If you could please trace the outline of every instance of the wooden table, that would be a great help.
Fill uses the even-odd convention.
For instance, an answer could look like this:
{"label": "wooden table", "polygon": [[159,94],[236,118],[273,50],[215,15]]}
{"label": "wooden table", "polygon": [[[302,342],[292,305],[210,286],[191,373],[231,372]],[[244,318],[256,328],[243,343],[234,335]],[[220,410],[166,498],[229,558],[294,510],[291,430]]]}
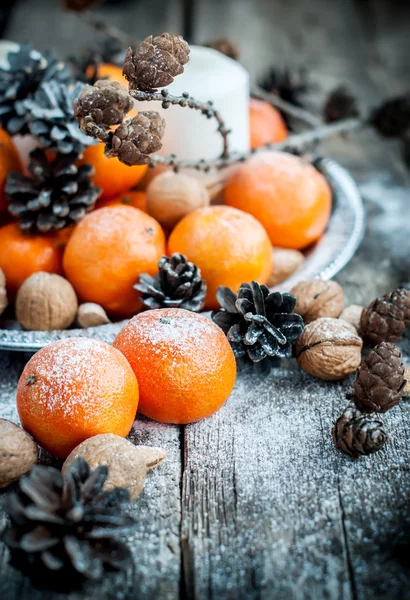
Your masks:
{"label": "wooden table", "polygon": [[[145,490],[131,510],[138,522],[138,530],[129,540],[135,559],[133,569],[124,575],[109,575],[101,584],[91,584],[69,595],[69,599],[135,598],[290,599],[365,599],[410,598],[410,404],[404,401],[384,417],[391,436],[385,448],[376,455],[354,462],[334,450],[330,436],[332,422],[346,402],[344,395],[350,383],[324,383],[302,374],[291,361],[266,379],[240,375],[230,400],[213,418],[185,427],[159,425],[139,418],[130,437],[137,443],[163,446],[169,453],[168,459],[148,477]],[[197,28],[199,40],[229,33],[242,46],[243,62],[258,74],[271,63],[304,63],[318,87],[313,95],[318,97],[339,83],[347,83],[366,108],[383,97],[403,91],[409,83],[409,9],[396,3],[316,0],[277,2],[234,0],[208,0],[199,5]],[[372,298],[410,280],[410,208],[409,173],[401,159],[397,144],[381,142],[372,132],[366,132],[347,141],[328,143],[327,152],[349,167],[361,186],[368,214],[367,234],[359,252],[337,279],[344,286],[348,302],[367,304]],[[8,565],[8,553],[0,547],[0,596],[1,600],[56,599],[59,595],[34,589],[29,580]],[[14,400],[17,381],[28,356],[6,353],[0,355],[0,415],[16,420]],[[169,8],[162,14],[135,21],[138,35],[147,35],[149,26],[158,22],[155,32],[175,25]],[[10,37],[29,36],[28,21],[14,18]],[[65,40],[58,28],[51,33],[49,4],[35,0],[41,15],[45,15],[49,34]],[[113,21],[127,28],[130,15],[111,13]],[[39,27],[29,26],[40,40],[43,20],[37,19]],[[404,360],[409,363],[410,341],[403,343]],[[34,6],[32,0],[25,0],[26,7]],[[140,2],[132,14],[138,15]]]}

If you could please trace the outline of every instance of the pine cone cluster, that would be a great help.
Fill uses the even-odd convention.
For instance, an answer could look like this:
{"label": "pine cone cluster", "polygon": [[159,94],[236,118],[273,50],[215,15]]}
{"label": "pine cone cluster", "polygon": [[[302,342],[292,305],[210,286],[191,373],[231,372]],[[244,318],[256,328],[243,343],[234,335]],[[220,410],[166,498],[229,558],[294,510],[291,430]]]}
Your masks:
{"label": "pine cone cluster", "polygon": [[399,342],[410,324],[410,291],[403,288],[399,288],[394,291],[385,295],[375,299],[363,312],[361,316],[359,333],[365,340],[373,344],[379,344],[384,341],[389,342]]}
{"label": "pine cone cluster", "polygon": [[310,87],[306,71],[302,68],[294,70],[288,69],[281,70],[275,67],[271,67],[266,75],[261,79],[259,83],[262,88],[268,92],[276,95],[286,101],[298,106],[303,106],[303,95],[308,91]]}
{"label": "pine cone cluster", "polygon": [[165,128],[165,120],[155,111],[140,112],[135,118],[124,121],[115,131],[112,135],[110,143],[106,145],[105,152],[108,157],[116,157],[122,162],[130,166],[135,165],[150,164],[150,154],[160,150],[162,146],[162,139]]}
{"label": "pine cone cluster", "polygon": [[80,154],[91,142],[90,138],[81,131],[74,117],[74,101],[80,94],[84,84],[79,82],[70,87],[55,81],[49,81],[41,85],[33,96],[23,101],[25,116],[30,133],[39,139],[43,147],[55,152],[66,154],[74,152]]}
{"label": "pine cone cluster", "polygon": [[238,60],[240,54],[239,45],[234,41],[228,38],[216,38],[205,43],[203,47],[208,47],[213,49],[225,55],[234,60]]}
{"label": "pine cone cluster", "polygon": [[140,292],[142,301],[145,306],[150,309],[167,308],[179,308],[189,310],[194,312],[198,312],[204,307],[206,292],[206,283],[201,277],[200,269],[192,263],[187,261],[186,257],[180,254],[175,253],[170,258],[163,256],[158,264],[159,271],[155,277],[145,274],[140,275],[139,283],[134,286],[137,291]]}
{"label": "pine cone cluster", "polygon": [[125,116],[133,108],[133,101],[128,93],[120,83],[106,80],[99,80],[93,85],[85,85],[82,89],[79,97],[74,100],[74,116],[78,121],[83,132],[87,134],[90,130],[85,119],[89,117],[89,122],[107,129],[114,125],[121,124]]}
{"label": "pine cone cluster", "polygon": [[389,101],[384,102],[381,106],[374,110],[371,116],[370,121],[381,136],[388,137],[402,137],[406,132],[410,131],[410,95],[406,95],[406,96],[395,98]]}
{"label": "pine cone cluster", "polygon": [[325,104],[323,111],[325,121],[329,123],[345,119],[359,116],[359,112],[356,101],[352,94],[343,86],[336,89],[330,93]]}
{"label": "pine cone cluster", "polygon": [[100,194],[100,189],[92,185],[93,168],[89,165],[76,166],[78,158],[77,153],[65,154],[58,154],[54,161],[50,163],[43,149],[37,149],[31,152],[29,168],[31,178],[19,173],[9,173],[5,188],[5,192],[9,200],[9,212],[18,219],[21,229],[28,231],[38,231],[44,233],[54,230],[58,230],[80,221],[86,214],[94,208],[96,201]]}
{"label": "pine cone cluster", "polygon": [[220,287],[217,294],[217,299],[223,309],[212,312],[212,319],[226,334],[231,344],[234,353],[237,358],[246,357],[253,362],[259,362],[269,357],[285,358],[292,356],[292,347],[302,332],[304,327],[302,317],[293,312],[296,304],[296,298],[290,294],[275,292],[271,293],[266,286],[253,281],[249,284],[242,284],[237,295],[228,288]]}
{"label": "pine cone cluster", "polygon": [[78,578],[101,579],[105,568],[126,569],[130,564],[130,550],[120,538],[125,532],[135,528],[135,521],[123,511],[130,499],[128,490],[121,488],[105,491],[103,486],[108,476],[108,468],[102,465],[93,471],[83,459],[77,459],[68,472],[64,481],[60,471],[54,468],[36,465],[28,475],[20,479],[17,490],[5,498],[5,510],[12,522],[2,535],[4,541],[11,551],[14,565],[43,580],[53,576],[63,578],[66,583],[72,583]]}
{"label": "pine cone cluster", "polygon": [[186,41],[180,36],[173,35],[168,32],[158,36],[149,36],[134,50],[130,47],[126,53],[123,70],[123,74],[128,81],[130,90],[137,89],[145,91],[154,91],[158,88],[164,87],[171,84],[176,76],[184,72],[184,65],[188,62],[190,49]]}
{"label": "pine cone cluster", "polygon": [[353,458],[358,458],[363,455],[367,455],[375,452],[381,449],[387,441],[387,433],[381,420],[365,413],[358,409],[354,401],[351,401],[336,421],[332,431],[333,440],[336,448],[347,454]]}
{"label": "pine cone cluster", "polygon": [[56,84],[68,84],[71,80],[71,74],[62,62],[57,60],[52,54],[47,52],[43,54],[36,51],[28,44],[22,44],[17,52],[10,52],[7,57],[9,65],[0,68],[0,122],[2,127],[7,130],[10,135],[25,134],[29,132],[26,122],[26,108],[23,101],[35,94],[42,84],[52,82]]}
{"label": "pine cone cluster", "polygon": [[401,360],[400,350],[394,344],[384,342],[371,350],[367,358],[362,360],[361,365],[357,371],[353,386],[354,393],[346,395],[351,401],[335,423],[332,433],[335,447],[355,458],[361,455],[375,452],[383,446],[387,438],[382,422],[376,413],[383,413],[392,408],[400,401],[401,393],[405,387],[406,383],[404,376],[405,370]]}

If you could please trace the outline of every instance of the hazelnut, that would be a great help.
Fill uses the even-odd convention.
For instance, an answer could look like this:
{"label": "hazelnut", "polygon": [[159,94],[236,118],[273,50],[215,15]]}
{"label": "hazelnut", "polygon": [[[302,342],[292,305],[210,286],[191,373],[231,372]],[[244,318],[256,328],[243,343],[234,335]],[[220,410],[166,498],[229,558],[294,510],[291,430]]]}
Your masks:
{"label": "hazelnut", "polygon": [[303,317],[305,324],[308,324],[317,319],[323,317],[338,317],[343,310],[344,300],[343,290],[340,285],[333,281],[326,281],[318,279],[312,279],[314,280],[302,281],[292,288],[290,293],[296,296],[297,301],[296,303],[295,312]]}
{"label": "hazelnut", "polygon": [[38,449],[37,445],[29,434],[20,427],[14,423],[5,419],[0,419],[0,488],[6,487],[25,474],[37,463],[38,453]]}
{"label": "hazelnut", "polygon": [[95,303],[85,303],[80,305],[78,309],[76,318],[80,326],[84,328],[93,327],[105,324],[110,323],[110,321],[104,309],[99,305]]}
{"label": "hazelnut", "polygon": [[1,268],[0,269],[0,315],[2,314],[8,305],[8,302],[6,288],[6,281],[5,276]]}
{"label": "hazelnut", "polygon": [[197,209],[209,205],[210,201],[209,194],[203,183],[198,179],[182,173],[177,173],[168,171],[157,176],[150,184],[147,189],[147,211],[153,217],[166,229],[170,229],[180,221],[183,217]]}
{"label": "hazelnut", "polygon": [[72,451],[63,464],[62,472],[64,477],[66,471],[77,458],[81,457],[86,460],[92,469],[102,465],[107,465],[109,469],[108,478],[104,485],[105,490],[117,487],[125,487],[129,489],[131,499],[135,500],[142,491],[148,470],[156,466],[166,458],[166,452],[160,448],[141,446],[137,446],[122,437],[112,434],[99,434],[84,441]]}
{"label": "hazelnut", "polygon": [[15,308],[17,321],[26,329],[31,330],[48,331],[56,329],[64,329],[70,326],[75,318],[78,304],[75,292],[70,282],[58,275],[38,271],[25,280],[18,291]]}
{"label": "hazelnut", "polygon": [[359,327],[361,315],[364,309],[364,307],[360,305],[353,304],[346,307],[339,316],[339,318],[353,325],[357,331]]}
{"label": "hazelnut", "polygon": [[307,326],[297,341],[296,348],[296,354],[299,367],[311,375],[326,380],[337,380],[345,378],[359,367],[361,360],[362,340],[353,326],[345,321],[333,318],[319,318]]}
{"label": "hazelnut", "polygon": [[267,283],[268,288],[274,286],[282,282],[299,269],[299,268],[303,263],[305,259],[303,254],[297,250],[282,248],[273,248],[273,269]]}

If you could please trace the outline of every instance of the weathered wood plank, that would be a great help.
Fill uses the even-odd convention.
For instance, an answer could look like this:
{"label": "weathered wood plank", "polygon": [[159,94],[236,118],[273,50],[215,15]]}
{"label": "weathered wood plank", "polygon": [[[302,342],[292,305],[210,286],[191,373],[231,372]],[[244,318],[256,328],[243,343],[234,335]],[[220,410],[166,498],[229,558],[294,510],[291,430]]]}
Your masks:
{"label": "weathered wood plank", "polygon": [[[160,446],[167,450],[169,456],[160,466],[149,473],[143,493],[130,508],[130,513],[137,519],[137,528],[127,540],[132,550],[134,559],[133,569],[125,574],[110,574],[100,583],[86,585],[83,590],[71,592],[67,597],[73,600],[84,598],[91,600],[131,598],[136,599],[162,598],[172,600],[179,596],[181,562],[179,537],[181,504],[180,497],[181,462],[179,426],[160,425],[139,417],[135,422],[129,438],[137,444]],[[43,600],[55,598],[55,592],[35,589],[29,580],[8,564],[8,552],[1,542],[0,547],[0,599],[5,600],[14,600],[25,598],[32,600]],[[15,400],[17,382],[20,374],[29,356],[12,353],[0,353],[0,416],[18,422]],[[4,513],[0,512],[0,530],[5,522]]]}

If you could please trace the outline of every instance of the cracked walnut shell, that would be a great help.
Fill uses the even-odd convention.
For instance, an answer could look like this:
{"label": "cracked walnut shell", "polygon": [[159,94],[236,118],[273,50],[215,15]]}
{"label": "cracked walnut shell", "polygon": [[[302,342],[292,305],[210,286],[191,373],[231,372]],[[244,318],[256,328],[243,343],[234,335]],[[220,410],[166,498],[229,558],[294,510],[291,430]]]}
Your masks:
{"label": "cracked walnut shell", "polygon": [[335,318],[319,318],[308,325],[298,339],[296,347],[296,354],[299,367],[312,376],[327,380],[341,380],[353,372],[359,367],[361,360],[362,340],[358,335],[356,330],[351,324]]}
{"label": "cracked walnut shell", "polygon": [[124,487],[129,490],[131,500],[135,500],[142,491],[148,470],[155,467],[166,458],[167,452],[160,448],[135,445],[131,442],[119,436],[112,434],[100,434],[85,440],[71,452],[64,463],[62,470],[63,476],[67,470],[77,458],[81,457],[94,469],[102,465],[108,466],[109,470],[108,477],[104,485],[104,489],[112,489],[116,487]]}
{"label": "cracked walnut shell", "polygon": [[295,312],[301,315],[305,323],[308,324],[317,319],[323,317],[338,317],[343,310],[344,302],[344,298],[343,291],[340,285],[333,281],[326,281],[318,279],[312,279],[314,280],[302,281],[292,288],[290,293],[297,297]]}

